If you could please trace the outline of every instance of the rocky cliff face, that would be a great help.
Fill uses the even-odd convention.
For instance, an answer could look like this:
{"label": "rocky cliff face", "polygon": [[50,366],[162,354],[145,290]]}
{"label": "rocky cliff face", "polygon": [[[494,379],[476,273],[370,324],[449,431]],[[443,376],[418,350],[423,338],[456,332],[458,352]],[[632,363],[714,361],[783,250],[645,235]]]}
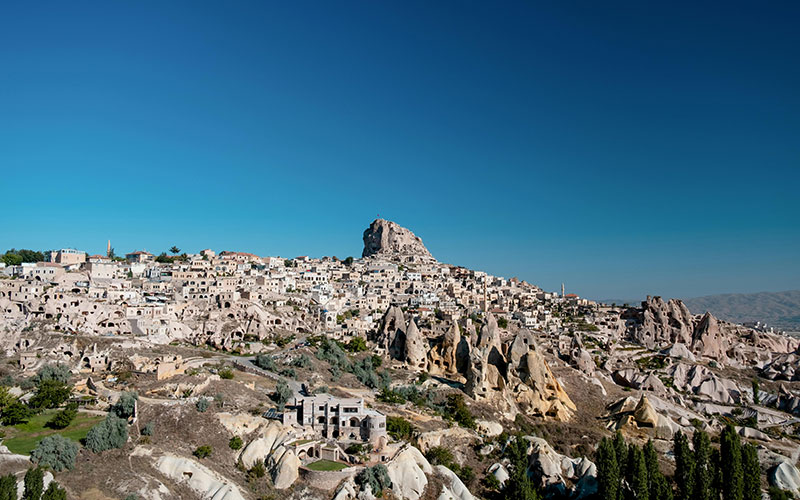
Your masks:
{"label": "rocky cliff face", "polygon": [[432,255],[425,247],[421,239],[409,230],[393,222],[382,219],[375,219],[363,233],[364,248],[361,257],[367,257],[375,255],[386,257],[413,256],[432,259]]}

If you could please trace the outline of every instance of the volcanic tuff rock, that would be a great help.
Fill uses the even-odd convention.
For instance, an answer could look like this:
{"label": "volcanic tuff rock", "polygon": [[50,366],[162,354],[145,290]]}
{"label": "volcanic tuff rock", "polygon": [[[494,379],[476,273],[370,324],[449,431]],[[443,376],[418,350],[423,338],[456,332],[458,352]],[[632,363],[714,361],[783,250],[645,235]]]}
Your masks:
{"label": "volcanic tuff rock", "polygon": [[361,257],[369,257],[375,255],[387,257],[398,256],[406,256],[410,255],[433,259],[432,255],[425,247],[421,239],[415,235],[409,230],[393,222],[382,219],[376,219],[363,233],[364,248]]}

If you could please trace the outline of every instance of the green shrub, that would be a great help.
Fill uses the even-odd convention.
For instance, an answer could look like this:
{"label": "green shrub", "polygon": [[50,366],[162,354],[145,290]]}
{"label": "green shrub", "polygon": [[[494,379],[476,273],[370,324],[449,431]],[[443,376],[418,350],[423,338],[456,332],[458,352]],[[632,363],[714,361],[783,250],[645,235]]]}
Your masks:
{"label": "green shrub", "polygon": [[48,487],[42,495],[41,500],[66,500],[67,498],[66,490],[60,487],[56,481],[51,481]]}
{"label": "green shrub", "polygon": [[249,479],[253,480],[263,478],[266,474],[266,468],[263,460],[257,460],[253,465],[248,471],[248,475]]}
{"label": "green shrub", "polygon": [[136,408],[136,403],[138,399],[138,394],[134,391],[126,391],[128,392],[123,392],[117,402],[111,407],[109,411],[120,418],[126,419],[134,416]]}
{"label": "green shrub", "polygon": [[229,447],[234,450],[238,450],[242,448],[243,444],[243,442],[242,438],[238,436],[235,436],[230,439],[229,443]]}
{"label": "green shrub", "polygon": [[1,417],[3,425],[9,426],[27,422],[33,414],[32,410],[27,406],[17,401],[2,409],[2,415]]}
{"label": "green shrub", "polygon": [[201,459],[205,458],[211,455],[212,451],[212,447],[208,445],[204,445],[195,449],[193,453],[194,456]]}
{"label": "green shrub", "polygon": [[58,434],[54,434],[43,438],[31,453],[32,460],[40,466],[46,466],[58,472],[67,469],[73,469],[78,451],[78,447],[73,441]]}
{"label": "green shrub", "polygon": [[201,398],[197,400],[195,404],[197,411],[203,413],[208,409],[210,405],[210,401],[206,398]]}
{"label": "green shrub", "polygon": [[276,371],[277,367],[272,357],[267,355],[259,354],[253,362],[256,366],[265,370],[272,371]]}
{"label": "green shrub", "polygon": [[474,429],[476,426],[475,420],[469,409],[466,405],[462,394],[449,394],[445,405],[444,416],[455,421],[460,425],[467,428]]}
{"label": "green shrub", "polygon": [[389,416],[386,420],[386,424],[387,432],[393,439],[409,441],[414,434],[414,428],[412,424],[404,418],[400,417]]}
{"label": "green shrub", "polygon": [[451,451],[444,447],[439,446],[430,448],[426,453],[425,456],[432,465],[444,465],[446,468],[454,462],[454,457]]}
{"label": "green shrub", "polygon": [[311,360],[308,355],[304,354],[292,360],[291,365],[295,367],[302,368],[310,368],[312,365]]}
{"label": "green shrub", "polygon": [[39,369],[36,375],[32,378],[32,382],[37,385],[46,380],[55,380],[65,385],[68,384],[72,373],[66,365],[59,363],[57,364],[48,364]]}
{"label": "green shrub", "polygon": [[77,403],[71,403],[64,409],[58,412],[47,422],[46,426],[55,429],[64,429],[70,425],[77,415]]}
{"label": "green shrub", "polygon": [[282,410],[287,402],[290,400],[293,395],[292,391],[284,380],[280,380],[277,385],[276,392],[272,395],[272,399],[277,403],[278,409]]}
{"label": "green shrub", "polygon": [[154,432],[154,428],[155,426],[154,422],[149,422],[142,428],[141,433],[144,436],[152,436]]}
{"label": "green shrub", "polygon": [[104,421],[100,422],[90,429],[85,438],[85,444],[87,448],[96,453],[115,448],[122,448],[127,441],[128,435],[128,430],[127,421],[118,417],[114,414],[109,414]]}
{"label": "green shrub", "polygon": [[355,478],[356,485],[359,485],[362,490],[368,485],[370,486],[372,493],[375,497],[382,497],[383,491],[386,489],[391,488],[392,484],[388,474],[388,471],[384,465],[380,464],[371,467],[367,467],[358,473]]}
{"label": "green shrub", "polygon": [[234,378],[234,373],[232,369],[228,367],[226,367],[219,370],[218,373],[221,379],[229,380]]}
{"label": "green shrub", "polygon": [[284,368],[278,373],[282,376],[293,379],[296,379],[297,375],[295,370],[292,368]]}

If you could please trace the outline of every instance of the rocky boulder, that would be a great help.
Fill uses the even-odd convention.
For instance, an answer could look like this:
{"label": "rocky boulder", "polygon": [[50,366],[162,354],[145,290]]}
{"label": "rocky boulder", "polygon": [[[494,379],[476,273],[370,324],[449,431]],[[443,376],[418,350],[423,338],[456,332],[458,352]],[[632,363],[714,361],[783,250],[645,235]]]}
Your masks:
{"label": "rocky boulder", "polygon": [[796,496],[800,494],[800,473],[794,465],[786,461],[783,461],[769,471],[768,478],[771,485],[783,490],[789,491]]}
{"label": "rocky boulder", "polygon": [[409,230],[393,222],[382,219],[375,219],[363,233],[364,248],[361,257],[379,256],[386,257],[394,257],[411,255],[429,259],[433,258],[422,242],[421,238],[417,237]]}

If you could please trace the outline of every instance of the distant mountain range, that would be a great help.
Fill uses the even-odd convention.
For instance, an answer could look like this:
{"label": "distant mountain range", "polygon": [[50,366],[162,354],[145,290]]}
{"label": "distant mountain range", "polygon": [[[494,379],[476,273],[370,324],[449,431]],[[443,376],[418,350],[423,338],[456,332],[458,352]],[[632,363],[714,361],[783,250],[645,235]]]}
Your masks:
{"label": "distant mountain range", "polygon": [[800,332],[800,289],[780,292],[765,292],[745,294],[724,294],[682,299],[693,314],[700,314],[709,311],[717,317],[726,320],[738,323],[760,321],[778,329],[793,332]]}

